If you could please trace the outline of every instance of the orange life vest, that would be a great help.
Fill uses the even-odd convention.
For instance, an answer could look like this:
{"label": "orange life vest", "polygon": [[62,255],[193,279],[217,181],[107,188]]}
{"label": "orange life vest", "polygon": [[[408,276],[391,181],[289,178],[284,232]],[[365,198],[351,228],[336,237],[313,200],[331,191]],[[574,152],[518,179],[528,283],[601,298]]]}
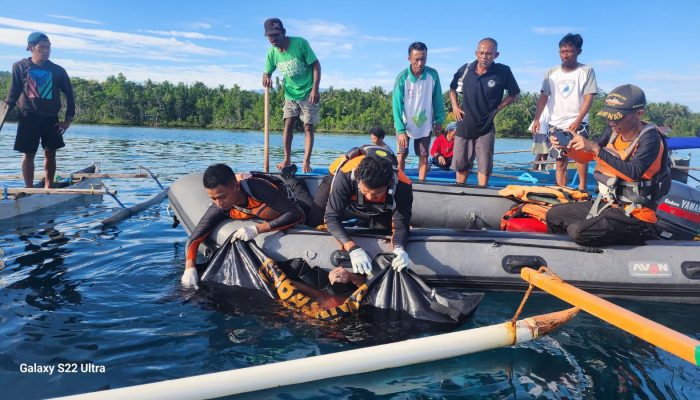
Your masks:
{"label": "orange life vest", "polygon": [[235,219],[243,219],[260,218],[267,221],[273,220],[279,217],[279,213],[264,203],[253,196],[248,185],[248,179],[255,179],[263,180],[275,190],[280,192],[294,202],[295,198],[292,191],[279,179],[269,175],[255,172],[251,172],[250,175],[240,175],[239,181],[242,189],[247,194],[247,202],[245,206],[240,206],[234,205],[229,213],[230,218]]}
{"label": "orange life vest", "polygon": [[403,182],[407,184],[411,184],[410,180],[403,171],[398,169],[398,162],[394,154],[380,146],[370,145],[364,145],[364,146],[353,148],[341,156],[335,159],[329,166],[329,172],[334,176],[339,172],[346,173],[350,172],[352,181],[357,181],[355,174],[356,168],[365,157],[372,157],[387,160],[392,164],[393,170],[393,177],[384,199],[380,202],[370,202],[366,201],[358,186],[355,194],[351,197],[351,201],[349,207],[355,212],[367,215],[377,215],[387,211],[395,210],[396,205],[394,197],[396,186],[399,182]]}
{"label": "orange life vest", "polygon": [[325,321],[335,321],[341,318],[357,311],[360,307],[362,301],[368,290],[367,283],[363,284],[350,295],[342,304],[328,308],[326,308],[316,300],[303,293],[297,286],[295,282],[289,278],[273,260],[268,258],[263,263],[258,269],[258,274],[275,293],[284,306],[310,317]]}
{"label": "orange life vest", "polygon": [[572,202],[589,200],[590,195],[586,192],[566,187],[552,186],[509,185],[499,191],[499,195],[519,201],[519,204],[514,205],[511,209],[506,212],[501,219],[501,230],[508,231],[531,232],[546,232],[546,215],[553,205]]}
{"label": "orange life vest", "polygon": [[[638,181],[625,176],[608,164],[599,159],[594,170],[594,177],[598,183],[599,193],[588,217],[597,216],[606,208],[610,206],[624,208],[625,213],[646,222],[655,223],[657,220],[655,210],[646,206],[653,204],[665,195],[670,187],[670,179],[667,173],[662,172],[663,161],[666,153],[662,139],[659,145],[659,150],[656,158]],[[613,132],[604,150],[624,161],[629,159],[637,150],[640,139],[647,134],[661,134],[655,124],[647,124],[643,130],[630,142],[624,142],[620,136]],[[599,206],[604,201],[605,205]]]}

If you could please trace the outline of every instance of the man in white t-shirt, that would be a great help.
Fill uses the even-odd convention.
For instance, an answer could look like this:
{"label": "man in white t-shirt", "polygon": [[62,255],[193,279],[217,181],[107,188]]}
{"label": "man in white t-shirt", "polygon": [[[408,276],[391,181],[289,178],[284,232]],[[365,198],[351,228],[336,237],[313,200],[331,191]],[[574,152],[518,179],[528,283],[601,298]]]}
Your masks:
{"label": "man in white t-shirt", "polygon": [[[550,135],[558,130],[562,130],[588,137],[588,113],[597,92],[597,84],[594,71],[590,66],[579,63],[578,58],[582,51],[583,38],[578,34],[569,33],[562,38],[559,43],[559,51],[561,64],[548,70],[545,75],[532,126],[532,133],[540,133],[540,117],[546,105],[549,116],[549,129]],[[566,187],[568,158],[564,155],[558,152],[554,155],[556,159],[556,180],[558,185]],[[578,190],[586,190],[588,163],[577,163],[579,178]]]}

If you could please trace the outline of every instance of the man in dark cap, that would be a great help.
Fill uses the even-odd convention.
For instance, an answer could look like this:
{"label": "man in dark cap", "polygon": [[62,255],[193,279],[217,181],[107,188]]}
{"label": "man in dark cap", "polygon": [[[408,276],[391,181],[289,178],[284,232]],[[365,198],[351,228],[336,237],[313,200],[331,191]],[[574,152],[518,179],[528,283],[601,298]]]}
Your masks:
{"label": "man in dark cap", "polygon": [[549,230],[554,233],[567,233],[576,243],[586,246],[600,246],[618,244],[640,244],[651,237],[653,225],[657,220],[655,211],[659,201],[671,189],[670,164],[665,138],[655,125],[641,121],[646,103],[645,93],[638,87],[629,84],[616,87],[605,99],[605,106],[597,115],[606,119],[610,128],[598,141],[589,140],[582,135],[575,135],[566,147],[561,146],[556,137],[550,137],[554,146],[561,149],[570,157],[579,162],[597,161],[594,175],[598,184],[599,194],[595,201],[562,204],[553,207],[547,214],[546,218]]}
{"label": "man in dark cap", "polygon": [[[22,171],[26,187],[33,187],[35,157],[40,141],[44,150],[45,188],[50,188],[56,171],[56,150],[65,146],[63,135],[68,128],[75,114],[75,105],[72,86],[69,77],[63,68],[49,60],[51,44],[46,34],[39,32],[33,32],[28,37],[27,50],[31,52],[31,57],[18,61],[13,65],[11,86],[6,101],[10,110],[16,106],[20,109],[19,121],[14,149],[24,154],[22,161]],[[58,114],[61,109],[60,91],[65,94],[67,106],[64,121],[59,123]]]}
{"label": "man in dark cap", "polygon": [[321,66],[315,54],[306,40],[300,37],[288,37],[281,20],[277,18],[270,18],[264,22],[265,35],[273,46],[268,50],[262,81],[264,87],[272,87],[271,74],[278,69],[284,77],[283,83],[285,95],[285,101],[283,109],[284,129],[283,133],[284,151],[284,159],[277,166],[279,170],[291,166],[291,147],[293,135],[293,128],[298,118],[304,123],[305,136],[305,147],[302,172],[311,172],[310,160],[314,139],[314,127],[319,121],[319,87],[321,76]]}

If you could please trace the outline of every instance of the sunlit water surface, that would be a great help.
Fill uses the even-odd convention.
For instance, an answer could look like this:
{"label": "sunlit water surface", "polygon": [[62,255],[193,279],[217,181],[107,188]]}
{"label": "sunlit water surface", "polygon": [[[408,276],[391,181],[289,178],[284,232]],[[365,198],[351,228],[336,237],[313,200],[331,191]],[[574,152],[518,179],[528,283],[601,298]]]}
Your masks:
{"label": "sunlit water surface", "polygon": [[[185,233],[181,227],[172,229],[165,202],[110,228],[101,228],[98,222],[118,205],[106,197],[102,202],[74,205],[0,223],[0,399],[35,399],[159,381],[341,351],[402,338],[421,336],[424,332],[378,332],[360,321],[348,321],[345,326],[320,326],[295,318],[275,305],[255,306],[245,297],[228,301],[197,295],[180,287],[179,280],[184,263]],[[700,399],[700,369],[584,313],[550,336],[531,343],[448,360],[361,375],[338,378],[242,396],[248,398],[388,398],[636,398]],[[262,169],[262,135],[258,132],[169,129],[99,126],[72,126],[66,136],[67,147],[59,151],[59,171],[75,171],[97,160],[106,172],[134,172],[139,164],[152,168],[166,185],[188,172],[200,171],[213,162],[225,162],[239,170]],[[615,300],[619,304],[696,338],[700,337],[700,320],[697,306]],[[462,329],[502,322],[512,316],[521,294],[489,292],[474,317]],[[313,160],[315,166],[325,165],[340,152],[366,141],[364,135],[317,134]],[[147,180],[109,180],[123,202],[131,205],[158,192],[155,184]],[[12,149],[16,124],[6,124],[0,135],[0,174],[17,173],[20,157]],[[20,365],[57,365],[61,363],[104,367],[105,372],[23,373]],[[564,304],[540,294],[529,301],[525,315],[562,309]],[[529,148],[529,141],[498,139],[497,152]],[[271,136],[271,165],[281,160],[281,136],[277,132]],[[299,162],[303,153],[303,136],[298,133],[294,141],[294,160]],[[532,155],[517,152],[506,160],[526,162]]]}

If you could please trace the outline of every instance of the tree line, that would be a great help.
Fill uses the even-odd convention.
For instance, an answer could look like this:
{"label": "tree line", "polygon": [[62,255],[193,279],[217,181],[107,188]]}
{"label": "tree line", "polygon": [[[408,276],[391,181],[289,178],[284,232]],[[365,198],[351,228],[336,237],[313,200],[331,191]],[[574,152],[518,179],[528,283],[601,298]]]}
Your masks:
{"label": "tree line", "polygon": [[[156,83],[150,80],[140,83],[127,80],[120,72],[102,82],[77,78],[72,78],[76,104],[76,123],[93,124],[107,124],[259,130],[263,129],[264,97],[260,92],[242,89],[237,85],[227,89],[222,85],[211,89],[200,82],[192,84],[164,82]],[[321,93],[321,120],[317,127],[319,132],[365,132],[373,126],[382,126],[388,134],[394,132],[391,103],[391,94],[380,87],[374,87],[366,91],[358,89],[338,89],[331,87]],[[700,113],[691,112],[688,106],[667,102],[665,103],[649,103],[645,119],[658,125],[670,127],[672,136],[687,136],[700,135]],[[523,92],[518,101],[501,111],[495,119],[498,135],[502,137],[531,137],[528,128],[534,116],[538,94]],[[278,77],[270,93],[270,130],[281,131],[283,126],[282,109],[284,98],[283,88]],[[10,72],[0,72],[0,95],[4,96],[8,93],[11,77]],[[601,118],[590,117],[591,132],[596,134],[603,131],[604,123]],[[590,112],[592,116],[603,107],[604,93],[598,93]],[[443,97],[449,121],[454,120],[447,91]],[[16,110],[7,119],[16,120]]]}

